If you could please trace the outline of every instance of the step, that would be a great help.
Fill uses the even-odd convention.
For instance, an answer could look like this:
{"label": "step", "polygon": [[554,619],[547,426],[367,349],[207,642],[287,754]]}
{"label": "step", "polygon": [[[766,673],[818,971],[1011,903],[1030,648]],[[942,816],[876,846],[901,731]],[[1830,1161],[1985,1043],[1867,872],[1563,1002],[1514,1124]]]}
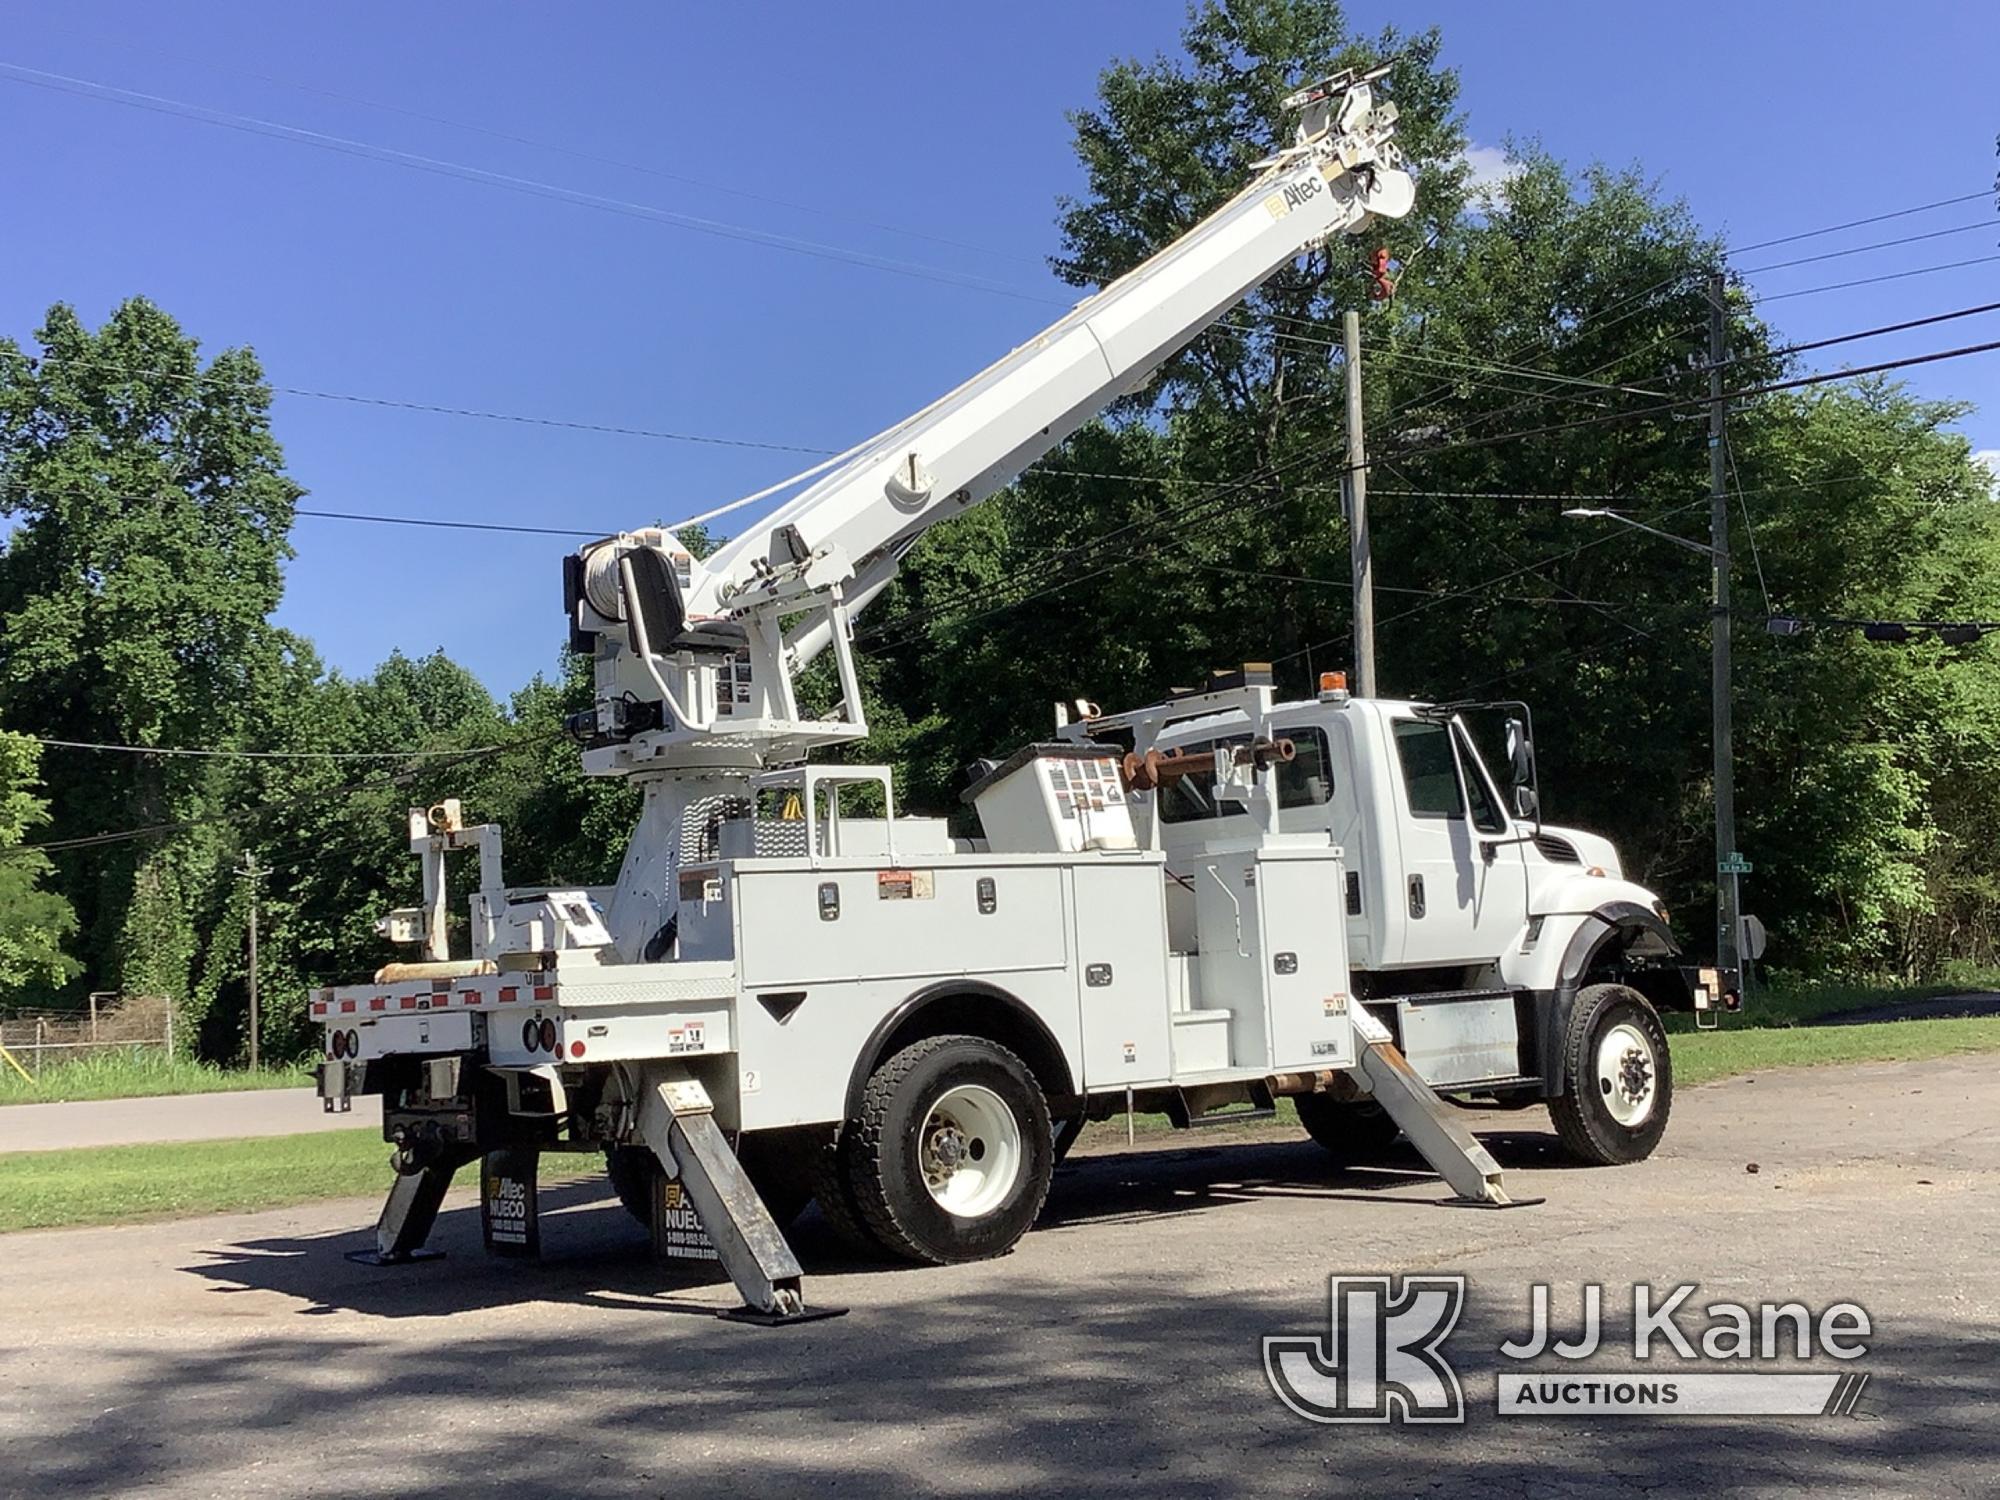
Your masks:
{"label": "step", "polygon": [[1231,1066],[1230,1039],[1232,1012],[1226,1009],[1205,1009],[1176,1012],[1171,1015],[1174,1071],[1177,1076],[1226,1070]]}

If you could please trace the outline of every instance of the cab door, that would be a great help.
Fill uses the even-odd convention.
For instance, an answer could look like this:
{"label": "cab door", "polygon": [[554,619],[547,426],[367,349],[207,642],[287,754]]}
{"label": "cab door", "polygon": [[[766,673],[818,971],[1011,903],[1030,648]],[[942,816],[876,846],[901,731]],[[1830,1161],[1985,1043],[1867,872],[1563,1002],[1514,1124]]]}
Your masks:
{"label": "cab door", "polygon": [[1491,783],[1459,723],[1411,716],[1391,719],[1389,727],[1400,785],[1399,836],[1402,852],[1398,898],[1403,908],[1401,966],[1409,967],[1490,964],[1515,940],[1527,916],[1527,879],[1523,849]]}

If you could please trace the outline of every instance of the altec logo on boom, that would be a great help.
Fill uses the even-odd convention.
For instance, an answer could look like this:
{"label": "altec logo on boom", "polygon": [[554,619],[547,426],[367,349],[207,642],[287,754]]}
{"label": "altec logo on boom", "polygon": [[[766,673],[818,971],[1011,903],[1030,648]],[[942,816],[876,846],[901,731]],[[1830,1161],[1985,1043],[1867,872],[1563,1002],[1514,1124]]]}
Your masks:
{"label": "altec logo on boom", "polygon": [[[1701,1328],[1690,1326],[1694,1284],[1679,1285],[1663,1296],[1643,1282],[1632,1287],[1632,1359],[1671,1361],[1639,1370],[1507,1369],[1498,1372],[1496,1409],[1500,1415],[1843,1415],[1853,1412],[1869,1377],[1851,1370],[1820,1373],[1745,1371],[1740,1362],[1861,1358],[1873,1329],[1867,1312],[1852,1302],[1835,1303],[1816,1315],[1802,1303],[1708,1303]],[[1397,1287],[1389,1276],[1330,1277],[1330,1320],[1326,1336],[1270,1336],[1263,1341],[1263,1363],[1273,1390],[1291,1411],[1316,1423],[1461,1423],[1466,1419],[1462,1387],[1443,1350],[1466,1304],[1467,1282],[1463,1276],[1408,1276]],[[1582,1329],[1574,1340],[1552,1338],[1550,1286],[1532,1285],[1529,1333],[1498,1346],[1502,1359],[1582,1361],[1603,1348],[1603,1287],[1590,1283],[1581,1290]]]}

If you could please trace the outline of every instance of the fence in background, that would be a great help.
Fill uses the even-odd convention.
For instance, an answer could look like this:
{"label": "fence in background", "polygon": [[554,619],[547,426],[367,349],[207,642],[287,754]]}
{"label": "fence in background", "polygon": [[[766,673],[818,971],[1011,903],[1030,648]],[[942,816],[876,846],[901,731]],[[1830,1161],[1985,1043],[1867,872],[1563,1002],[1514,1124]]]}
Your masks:
{"label": "fence in background", "polygon": [[0,1049],[23,1071],[38,1079],[46,1065],[102,1053],[159,1050],[171,1055],[173,1048],[173,1015],[171,1003],[162,998],[92,995],[87,1012],[24,1014],[0,1017]]}

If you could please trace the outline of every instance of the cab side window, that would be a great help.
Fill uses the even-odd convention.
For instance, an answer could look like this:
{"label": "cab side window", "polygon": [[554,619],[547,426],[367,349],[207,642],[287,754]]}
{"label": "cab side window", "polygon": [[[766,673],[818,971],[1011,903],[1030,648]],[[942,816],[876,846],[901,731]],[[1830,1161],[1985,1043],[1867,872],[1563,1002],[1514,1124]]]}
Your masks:
{"label": "cab side window", "polygon": [[1465,802],[1455,754],[1445,725],[1418,720],[1396,720],[1392,728],[1403,775],[1408,806],[1414,817],[1462,819],[1465,814]]}
{"label": "cab side window", "polygon": [[[1295,760],[1277,765],[1277,792],[1281,810],[1325,805],[1333,795],[1333,778],[1326,735],[1317,728],[1278,731],[1294,742]],[[1170,824],[1241,815],[1247,811],[1242,803],[1234,800],[1214,801],[1208,776],[1188,776],[1166,784],[1159,794],[1158,808],[1163,821]],[[1194,754],[1241,744],[1247,737],[1239,735],[1219,740],[1190,743],[1181,747],[1185,753]]]}

